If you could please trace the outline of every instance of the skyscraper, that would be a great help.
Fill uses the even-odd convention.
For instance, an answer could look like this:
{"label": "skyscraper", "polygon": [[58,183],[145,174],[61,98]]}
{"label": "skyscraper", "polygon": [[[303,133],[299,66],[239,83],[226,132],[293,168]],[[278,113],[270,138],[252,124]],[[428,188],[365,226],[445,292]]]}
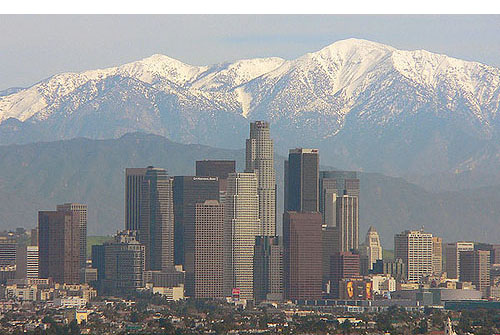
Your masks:
{"label": "skyscraper", "polygon": [[142,193],[142,185],[145,175],[147,168],[126,168],[125,173],[125,230],[139,230],[139,225],[141,214],[141,210],[140,206]]}
{"label": "skyscraper", "polygon": [[339,243],[338,247],[339,251],[343,251],[358,250],[359,246],[359,214],[358,197],[356,196],[344,195],[336,198],[336,217]]}
{"label": "skyscraper", "polygon": [[407,231],[395,235],[395,251],[394,255],[395,259],[402,259],[406,266],[407,278],[410,283],[418,283],[422,277],[432,274],[433,268],[432,262],[433,260],[432,253],[433,249],[432,238],[432,234],[421,231]]}
{"label": "skyscraper", "polygon": [[289,150],[289,157],[285,164],[285,211],[310,212],[319,212],[319,151],[316,149],[306,149],[298,148]]}
{"label": "skyscraper", "polygon": [[16,278],[21,279],[27,278],[32,279],[38,278],[39,272],[39,257],[38,246],[19,245],[17,249],[16,260]]}
{"label": "skyscraper", "polygon": [[322,295],[322,217],[320,212],[299,212],[289,211],[284,213],[283,218],[284,271],[285,292],[287,299],[320,299]]}
{"label": "skyscraper", "polygon": [[[205,202],[196,204],[195,211],[195,235],[194,248],[195,252],[194,259],[194,298],[224,298],[224,206],[216,200],[206,200]],[[187,269],[186,271],[186,281],[188,280]]]}
{"label": "skyscraper", "polygon": [[81,253],[80,246],[81,241],[80,236],[81,229],[80,224],[80,213],[77,211],[40,211],[38,216],[39,244],[39,274],[40,278],[52,278],[55,282],[60,283],[77,284],[80,280],[80,257]]}
{"label": "skyscraper", "polygon": [[488,298],[488,289],[490,285],[490,251],[482,250],[469,250],[459,252],[459,275],[460,281],[464,281],[471,282],[475,285],[477,290],[481,291],[483,298]]}
{"label": "skyscraper", "polygon": [[4,238],[6,239],[0,239],[0,266],[4,266],[15,265],[16,263],[16,256],[18,245],[17,241],[14,239],[8,238]]}
{"label": "skyscraper", "polygon": [[146,270],[163,270],[167,271],[173,269],[174,265],[174,221],[172,181],[164,169],[151,167],[150,165],[147,169],[142,185],[141,206],[140,204],[141,212],[139,228],[139,242],[145,246]]}
{"label": "skyscraper", "polygon": [[257,301],[269,300],[280,301],[284,298],[283,279],[283,251],[284,253],[282,238],[277,236],[273,237],[269,236],[257,236],[255,241],[254,258],[254,294],[256,302]]}
{"label": "skyscraper", "polygon": [[236,162],[233,160],[204,160],[202,161],[196,161],[196,176],[201,177],[217,177],[219,180],[220,202],[223,203],[226,191],[228,174],[236,172]]}
{"label": "skyscraper", "polygon": [[136,240],[137,231],[122,231],[117,234],[113,241],[104,244],[104,263],[105,271],[104,286],[107,291],[112,292],[127,292],[144,286],[144,281],[143,276],[145,268],[145,247]]}
{"label": "skyscraper", "polygon": [[319,171],[320,210],[323,214],[324,224],[328,224],[331,226],[333,225],[325,220],[325,196],[329,193],[334,193],[338,196],[346,195],[359,197],[360,193],[360,184],[356,171]]}
{"label": "skyscraper", "polygon": [[378,260],[382,260],[382,249],[378,232],[371,225],[366,236],[365,241],[360,250],[361,254],[368,257],[368,267],[371,271],[373,268],[373,264]]}
{"label": "skyscraper", "polygon": [[209,176],[216,177],[220,179],[227,179],[229,174],[236,172],[236,162],[233,160],[205,160],[201,161],[196,161],[196,176],[205,177]]}
{"label": "skyscraper", "polygon": [[183,264],[185,273],[185,288],[187,296],[194,296],[195,250],[195,215],[197,203],[203,203],[207,200],[219,200],[219,181],[217,177],[179,176],[175,176],[173,183],[173,196],[174,208],[175,230],[174,236],[175,246],[175,264]]}
{"label": "skyscraper", "polygon": [[339,298],[339,284],[342,279],[354,279],[360,277],[360,255],[350,252],[336,252],[331,258],[330,272],[331,294],[333,298]]}
{"label": "skyscraper", "polygon": [[360,191],[359,184],[359,180],[356,172],[348,171],[321,171],[319,175],[320,195],[320,210],[323,216],[323,224],[336,230],[337,245],[335,245],[335,251],[342,251],[357,250],[359,246],[359,195]]}
{"label": "skyscraper", "polygon": [[239,289],[241,299],[253,300],[253,259],[255,239],[262,231],[262,227],[259,217],[259,201],[257,191],[258,182],[255,173],[230,173],[228,177],[227,190],[227,195],[225,201],[225,226],[230,229],[226,230],[225,243],[225,247],[227,259],[225,260],[226,293],[232,289]]}
{"label": "skyscraper", "polygon": [[26,264],[27,262],[26,271],[26,278],[30,279],[34,279],[39,278],[39,247],[37,246],[26,246],[27,251],[26,254]]}
{"label": "skyscraper", "polygon": [[460,269],[460,253],[464,251],[470,251],[474,250],[474,242],[468,242],[460,241],[462,242],[450,243],[446,243],[444,252],[445,258],[445,269],[447,273],[447,278],[454,279],[459,279]]}
{"label": "skyscraper", "polygon": [[330,227],[324,224],[322,226],[322,262],[323,290],[328,292],[331,285],[330,281],[331,259],[335,253],[339,252],[338,247],[338,231],[336,227]]}
{"label": "skyscraper", "polygon": [[246,140],[246,172],[255,172],[257,176],[258,182],[259,210],[259,216],[263,230],[262,235],[267,236],[272,236],[276,235],[276,179],[274,165],[274,152],[273,141],[270,137],[269,123],[262,121],[257,121],[250,124],[250,138]]}
{"label": "skyscraper", "polygon": [[440,276],[442,272],[442,253],[443,255],[442,248],[442,238],[438,237],[434,237],[432,238],[433,246],[433,274],[437,276]]}
{"label": "skyscraper", "polygon": [[80,229],[80,268],[86,268],[87,252],[87,204],[71,203],[64,203],[66,204],[57,205],[57,211],[61,211],[68,212],[75,211],[79,213],[80,223],[79,221]]}

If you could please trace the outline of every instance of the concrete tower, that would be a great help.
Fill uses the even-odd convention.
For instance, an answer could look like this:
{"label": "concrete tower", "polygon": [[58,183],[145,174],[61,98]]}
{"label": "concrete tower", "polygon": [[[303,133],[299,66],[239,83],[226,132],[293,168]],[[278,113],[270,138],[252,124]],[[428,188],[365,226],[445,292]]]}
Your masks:
{"label": "concrete tower", "polygon": [[421,231],[406,231],[395,235],[395,250],[394,255],[395,259],[402,259],[406,267],[408,283],[418,283],[421,278],[428,275],[431,275],[433,270],[433,251],[432,234]]}
{"label": "concrete tower", "polygon": [[371,271],[373,268],[373,264],[378,260],[382,260],[382,248],[378,232],[372,227],[370,227],[367,233],[364,243],[360,249],[360,252],[364,255],[368,257],[368,267]]}

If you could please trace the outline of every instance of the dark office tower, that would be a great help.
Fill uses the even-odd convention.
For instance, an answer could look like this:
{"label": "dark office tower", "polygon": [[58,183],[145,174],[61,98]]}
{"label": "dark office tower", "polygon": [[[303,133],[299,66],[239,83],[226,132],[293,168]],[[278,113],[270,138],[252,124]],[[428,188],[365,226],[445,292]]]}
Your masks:
{"label": "dark office tower", "polygon": [[4,266],[15,265],[16,263],[16,256],[18,245],[17,241],[14,239],[8,238],[4,238],[6,239],[0,239],[0,266]]}
{"label": "dark office tower", "polygon": [[125,185],[125,230],[139,230],[140,214],[140,202],[142,194],[142,185],[147,168],[126,168],[125,171],[126,176]]}
{"label": "dark office tower", "polygon": [[79,212],[80,222],[80,268],[86,268],[87,252],[87,204],[70,203],[66,203],[61,205],[57,205],[57,211],[71,212],[74,211]]}
{"label": "dark office tower", "polygon": [[225,192],[226,190],[228,174],[236,172],[236,162],[233,160],[205,160],[201,161],[196,161],[196,176],[205,176],[218,177],[220,182],[220,186],[221,192]]}
{"label": "dark office tower", "polygon": [[92,264],[92,268],[97,269],[97,279],[98,289],[100,290],[102,287],[102,283],[104,282],[105,274],[105,246],[103,245],[93,245],[91,251]]}
{"label": "dark office tower", "polygon": [[212,176],[217,177],[220,179],[227,179],[229,173],[235,173],[236,162],[233,160],[204,160],[202,161],[196,161],[196,176]]}
{"label": "dark office tower", "polygon": [[31,246],[38,246],[38,228],[33,228],[32,230],[31,228],[30,245]]}
{"label": "dark office tower", "polygon": [[[194,263],[194,281],[193,285],[195,298],[223,298],[224,294],[223,290],[224,278],[224,206],[216,200],[206,200],[205,202],[196,204],[195,213],[195,239],[194,248],[195,252]],[[188,279],[188,273],[186,270],[186,282]]]}
{"label": "dark office tower", "polygon": [[472,284],[476,286],[476,289],[482,292],[483,298],[488,298],[488,289],[490,285],[490,251],[480,250],[474,250],[470,251],[462,251],[459,255],[460,273],[460,281],[472,282]]}
{"label": "dark office tower", "polygon": [[299,148],[289,150],[289,158],[285,165],[285,190],[287,191],[285,211],[310,212],[319,212],[319,151],[316,149],[305,149]]}
{"label": "dark office tower", "polygon": [[141,212],[139,228],[139,242],[145,246],[146,256],[146,270],[162,270],[167,271],[173,269],[174,265],[174,226],[173,193],[172,188],[173,180],[169,177],[164,169],[151,167],[150,165],[147,169],[142,186],[141,207]]}
{"label": "dark office tower", "polygon": [[259,216],[263,229],[262,235],[267,236],[276,236],[276,178],[274,166],[274,152],[273,141],[270,137],[269,123],[262,121],[257,121],[250,124],[250,138],[246,140],[246,172],[255,172],[257,176],[258,180],[259,210]]}
{"label": "dark office tower", "polygon": [[218,177],[179,176],[175,176],[173,183],[173,194],[174,208],[175,230],[174,234],[175,246],[175,264],[182,264],[184,267],[186,284],[185,291],[187,296],[194,296],[194,276],[195,246],[195,211],[197,203],[203,203],[207,200],[219,200],[219,184]]}
{"label": "dark office tower", "polygon": [[475,243],[474,246],[474,250],[483,250],[490,251],[490,265],[492,266],[500,263],[499,258],[500,260],[500,245],[496,244],[480,243]]}
{"label": "dark office tower", "polygon": [[104,243],[102,249],[104,261],[103,266],[104,270],[103,277],[103,287],[105,291],[111,294],[124,293],[129,293],[144,286],[145,254],[145,247],[137,241],[137,231],[124,231],[120,232],[115,236],[113,241]]}
{"label": "dark office tower", "polygon": [[359,254],[348,252],[338,252],[331,256],[330,274],[331,292],[333,298],[339,298],[339,282],[343,279],[354,279],[360,277],[360,258]]}
{"label": "dark office tower", "polygon": [[261,236],[257,236],[256,238],[254,250],[254,296],[257,303],[264,300],[277,301],[283,300],[283,243],[281,237]]}
{"label": "dark office tower", "polygon": [[285,212],[283,216],[283,230],[285,294],[288,299],[320,299],[322,295],[322,239],[321,224],[322,218],[320,212],[295,212]]}
{"label": "dark office tower", "polygon": [[492,247],[492,255],[490,255],[491,263],[492,264],[500,264],[500,245],[498,244],[493,244]]}
{"label": "dark office tower", "polygon": [[285,211],[289,208],[288,201],[288,197],[289,193],[288,188],[288,178],[289,162],[290,161],[286,160],[284,162],[284,179],[283,177],[284,183],[284,207],[283,207]]}
{"label": "dark office tower", "polygon": [[38,217],[39,243],[39,274],[40,278],[53,278],[54,282],[60,283],[77,284],[80,280],[80,230],[80,213],[77,211],[71,211],[67,212],[61,211],[40,211]]}
{"label": "dark office tower", "polygon": [[322,225],[322,260],[323,290],[329,293],[329,288],[331,287],[330,278],[331,257],[338,251],[338,230],[334,227],[329,227],[326,225]]}
{"label": "dark office tower", "polygon": [[475,247],[475,242],[470,242],[460,241],[453,243],[448,243],[444,244],[443,253],[445,260],[445,270],[447,274],[447,278],[454,279],[459,279],[460,269],[460,253],[466,251],[472,251]]}

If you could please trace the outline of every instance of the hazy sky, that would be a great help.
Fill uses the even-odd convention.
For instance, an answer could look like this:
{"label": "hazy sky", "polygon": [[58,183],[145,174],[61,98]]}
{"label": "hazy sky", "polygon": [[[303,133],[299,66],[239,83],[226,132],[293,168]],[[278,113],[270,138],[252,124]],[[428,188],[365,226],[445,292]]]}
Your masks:
{"label": "hazy sky", "polygon": [[500,15],[485,16],[443,15],[410,16],[406,15],[377,16],[373,15],[243,15],[161,15],[157,16],[127,15],[0,15],[0,90],[17,86],[26,87],[57,73],[92,69],[113,66],[144,58],[156,53],[161,53],[190,64],[205,65],[245,58],[275,56],[292,59],[317,50],[338,40],[353,37],[366,39],[388,44],[401,49],[422,49],[500,67]]}

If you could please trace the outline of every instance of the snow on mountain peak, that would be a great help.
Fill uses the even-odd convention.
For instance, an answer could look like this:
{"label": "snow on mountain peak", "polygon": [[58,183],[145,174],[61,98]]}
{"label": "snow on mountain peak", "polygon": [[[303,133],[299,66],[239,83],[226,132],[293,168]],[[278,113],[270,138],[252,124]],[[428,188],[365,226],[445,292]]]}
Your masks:
{"label": "snow on mountain peak", "polygon": [[396,49],[388,45],[372,41],[362,39],[352,38],[348,38],[350,39],[339,40],[325,47],[318,51],[320,53],[331,51],[335,51],[340,52],[346,54],[350,52],[358,52],[378,50],[384,51],[392,51]]}
{"label": "snow on mountain peak", "polygon": [[156,79],[163,78],[167,79],[178,85],[183,85],[197,77],[201,73],[207,70],[208,66],[193,66],[182,62],[176,59],[160,54],[156,54],[138,61],[126,64],[118,67],[118,73],[125,73],[144,82],[151,83]]}
{"label": "snow on mountain peak", "polygon": [[[376,42],[351,38],[333,43],[313,53],[309,53],[290,61],[275,57],[248,59],[209,66],[194,66],[161,54],[156,54],[143,59],[115,67],[86,71],[78,73],[66,73],[55,75],[29,88],[0,97],[0,123],[10,117],[24,121],[36,115],[39,120],[60,108],[58,103],[90,81],[98,82],[110,77],[117,76],[135,79],[151,85],[156,89],[178,95],[181,100],[188,104],[193,99],[205,107],[214,104],[220,108],[239,112],[246,118],[266,99],[283,99],[286,106],[293,106],[292,113],[299,113],[303,110],[328,110],[330,114],[346,114],[359,95],[375,83],[395,74],[400,75],[435,93],[437,85],[449,98],[460,93],[475,105],[495,98],[496,91],[500,85],[500,70],[477,63],[465,61],[421,50],[413,51],[404,51]],[[284,87],[289,92],[277,98]],[[344,106],[332,111],[331,104]]]}
{"label": "snow on mountain peak", "polygon": [[214,65],[211,72],[205,76],[199,79],[193,84],[192,88],[211,90],[223,87],[227,90],[232,89],[260,76],[270,72],[287,62],[284,59],[276,57],[270,57],[268,58],[259,58],[239,60],[233,63]]}

